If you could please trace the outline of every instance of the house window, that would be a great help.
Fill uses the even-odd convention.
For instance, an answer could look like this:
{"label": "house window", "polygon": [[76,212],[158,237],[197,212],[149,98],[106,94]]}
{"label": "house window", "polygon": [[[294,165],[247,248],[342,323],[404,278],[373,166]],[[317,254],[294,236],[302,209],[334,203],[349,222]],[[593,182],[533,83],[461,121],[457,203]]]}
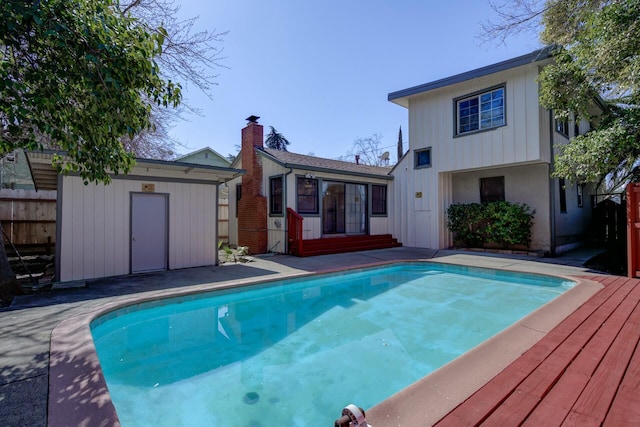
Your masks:
{"label": "house window", "polygon": [[569,136],[569,127],[568,120],[562,120],[556,119],[555,122],[555,128],[557,132],[568,138]]}
{"label": "house window", "polygon": [[490,129],[505,125],[505,104],[504,100],[505,86],[456,100],[457,124],[457,135],[478,131]]}
{"label": "house window", "polygon": [[431,148],[425,148],[427,149],[416,150],[414,151],[415,159],[414,164],[416,169],[419,168],[431,167]]}
{"label": "house window", "polygon": [[283,215],[283,180],[282,176],[270,178],[270,215]]}
{"label": "house window", "polygon": [[372,215],[387,215],[387,185],[372,185],[372,209],[371,211]]}
{"label": "house window", "polygon": [[480,193],[481,203],[487,203],[491,202],[504,201],[505,199],[504,176],[499,177],[481,178],[480,181]]}
{"label": "house window", "polygon": [[318,205],[318,180],[316,179],[301,177],[297,177],[297,212],[303,214],[319,214]]}
{"label": "house window", "polygon": [[580,184],[578,184],[576,188],[577,188],[577,203],[578,207],[582,208],[584,206],[583,195],[584,185]]}
{"label": "house window", "polygon": [[565,179],[560,177],[559,182],[559,192],[560,212],[563,213],[567,213],[566,191]]}
{"label": "house window", "polygon": [[237,184],[236,187],[236,209],[235,216],[238,217],[239,205],[239,201],[241,200],[242,196],[242,186],[241,184]]}
{"label": "house window", "polygon": [[579,124],[580,122],[578,118],[576,117],[574,120],[574,137],[579,136],[580,134],[580,129]]}

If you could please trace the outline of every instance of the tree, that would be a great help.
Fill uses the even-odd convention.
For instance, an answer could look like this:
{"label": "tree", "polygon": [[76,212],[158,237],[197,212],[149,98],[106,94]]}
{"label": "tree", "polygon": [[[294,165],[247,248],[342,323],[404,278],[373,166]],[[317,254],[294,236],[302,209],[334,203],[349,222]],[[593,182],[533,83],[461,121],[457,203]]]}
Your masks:
{"label": "tree", "polygon": [[265,143],[267,147],[273,149],[281,151],[287,151],[287,147],[290,143],[282,134],[277,132],[273,126],[270,126],[270,131],[266,139]]}
{"label": "tree", "polygon": [[357,156],[359,165],[360,164],[375,166],[385,166],[388,159],[385,159],[383,155],[383,148],[381,148],[382,140],[382,136],[379,134],[374,134],[365,138],[357,138],[350,149],[345,156],[340,156],[340,160],[353,161]]}
{"label": "tree", "polygon": [[[213,30],[194,30],[198,17],[183,19],[179,17],[180,6],[173,0],[129,0],[120,2],[122,15],[134,15],[152,34],[159,28],[164,28],[166,34],[161,56],[155,57],[163,77],[198,89],[211,98],[217,69],[223,67],[220,63],[222,49],[217,46],[226,33]],[[148,158],[171,159],[181,143],[169,135],[169,130],[176,121],[182,120],[185,114],[200,114],[200,111],[192,107],[186,99],[182,99],[180,108],[167,109],[150,102],[153,127],[137,134],[131,139],[122,140],[126,149],[139,157]]]}
{"label": "tree", "polygon": [[[161,71],[155,59],[161,55],[167,32],[161,27],[152,32],[138,20],[121,11],[117,2],[109,0],[66,0],[30,1],[6,0],[0,3],[0,155],[21,148],[34,151],[51,146],[66,152],[66,157],[55,156],[54,164],[60,172],[76,171],[85,181],[110,182],[109,171],[127,173],[134,164],[134,157],[120,141],[124,138],[132,138],[152,126],[149,101],[164,107],[176,107],[181,101],[181,86],[161,77]],[[0,287],[8,288],[12,276],[4,262],[0,262]]]}
{"label": "tree", "polygon": [[[554,175],[576,183],[600,181],[623,183],[640,179],[640,43],[640,0],[597,1],[565,0],[544,1],[517,0],[520,14],[511,13],[511,21],[505,19],[498,25],[485,27],[494,34],[509,34],[522,25],[540,20],[542,26],[541,39],[545,44],[557,46],[554,52],[555,61],[543,69],[539,77],[541,105],[554,111],[557,119],[577,118],[591,120],[593,127],[589,133],[572,138],[568,144],[558,148]],[[594,101],[601,102],[603,109],[594,115]]]}
{"label": "tree", "polygon": [[402,131],[400,126],[398,135],[397,152],[397,161],[399,162],[404,153],[402,135]]}

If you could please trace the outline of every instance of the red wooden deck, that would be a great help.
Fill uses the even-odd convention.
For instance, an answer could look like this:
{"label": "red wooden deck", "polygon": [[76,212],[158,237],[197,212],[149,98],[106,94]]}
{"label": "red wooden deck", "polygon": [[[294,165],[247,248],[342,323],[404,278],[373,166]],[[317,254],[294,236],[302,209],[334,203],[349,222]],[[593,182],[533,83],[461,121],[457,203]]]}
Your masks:
{"label": "red wooden deck", "polygon": [[557,326],[540,341],[489,382],[437,423],[437,427],[454,426],[582,426],[640,426],[640,280],[612,276],[584,277],[602,283],[606,286]]}

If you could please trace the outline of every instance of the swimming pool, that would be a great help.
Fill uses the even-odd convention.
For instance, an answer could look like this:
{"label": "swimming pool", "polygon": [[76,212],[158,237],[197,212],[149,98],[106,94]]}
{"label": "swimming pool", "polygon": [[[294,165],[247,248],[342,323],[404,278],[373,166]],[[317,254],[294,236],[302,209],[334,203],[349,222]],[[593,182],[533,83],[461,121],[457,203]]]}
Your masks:
{"label": "swimming pool", "polygon": [[570,288],[575,282],[541,276],[430,263],[414,263],[270,283],[256,287],[156,301],[139,307],[119,309],[92,321],[92,333],[109,390],[122,425],[236,425],[240,426],[301,425],[330,425],[343,406],[352,402],[366,408],[374,405],[464,353]]}

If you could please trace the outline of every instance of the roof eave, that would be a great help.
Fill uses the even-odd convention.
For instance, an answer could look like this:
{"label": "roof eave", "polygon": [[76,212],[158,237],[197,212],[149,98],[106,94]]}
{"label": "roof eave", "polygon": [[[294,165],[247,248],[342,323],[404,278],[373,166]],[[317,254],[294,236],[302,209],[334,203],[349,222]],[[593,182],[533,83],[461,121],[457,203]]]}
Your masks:
{"label": "roof eave", "polygon": [[467,81],[476,78],[485,76],[545,60],[552,56],[552,52],[555,46],[548,46],[530,53],[504,61],[452,76],[424,84],[419,85],[393,92],[388,94],[388,101],[407,107],[409,103],[408,98],[415,95],[424,93],[433,90]]}
{"label": "roof eave", "polygon": [[389,180],[393,180],[393,177],[388,174],[383,174],[363,173],[359,172],[338,170],[331,168],[324,168],[316,166],[284,162],[267,152],[263,150],[258,149],[257,152],[261,155],[268,158],[272,161],[281,166],[291,169],[299,169],[309,171],[321,172],[364,177]]}

